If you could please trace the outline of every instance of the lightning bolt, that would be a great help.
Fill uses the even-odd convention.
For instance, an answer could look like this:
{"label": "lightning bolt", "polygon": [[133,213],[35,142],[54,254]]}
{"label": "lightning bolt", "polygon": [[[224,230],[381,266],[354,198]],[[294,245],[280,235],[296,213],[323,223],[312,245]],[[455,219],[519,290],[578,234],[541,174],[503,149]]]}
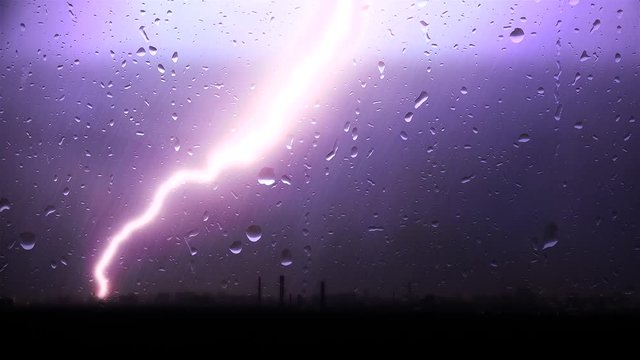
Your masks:
{"label": "lightning bolt", "polygon": [[291,73],[289,79],[268,104],[266,111],[261,111],[259,120],[253,118],[239,134],[246,134],[224,144],[212,152],[203,168],[192,170],[178,170],[158,186],[149,205],[140,215],[129,221],[111,238],[94,267],[93,274],[97,287],[96,295],[104,300],[110,294],[110,281],[107,275],[107,270],[122,245],[132,238],[133,233],[149,224],[157,217],[170,193],[177,188],[189,184],[202,184],[211,182],[225,169],[233,165],[241,165],[249,163],[265,151],[284,134],[292,118],[291,113],[297,104],[301,102],[305,93],[314,88],[314,84],[322,80],[317,77],[336,54],[340,43],[350,31],[350,21],[354,7],[351,0],[338,0],[324,35],[315,47]]}

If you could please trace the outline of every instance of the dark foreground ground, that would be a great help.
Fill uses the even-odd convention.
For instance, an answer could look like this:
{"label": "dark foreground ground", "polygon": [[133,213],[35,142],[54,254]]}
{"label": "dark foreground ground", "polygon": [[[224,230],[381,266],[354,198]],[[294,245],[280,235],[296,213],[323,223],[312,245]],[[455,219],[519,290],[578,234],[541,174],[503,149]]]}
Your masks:
{"label": "dark foreground ground", "polygon": [[47,307],[41,306],[5,306],[0,308],[0,322],[1,342],[7,346],[47,348],[51,346],[92,347],[97,349],[134,348],[139,351],[170,349],[181,351],[253,351],[265,349],[287,352],[301,347],[312,353],[343,346],[368,352],[381,350],[412,353],[416,351],[424,353],[436,349],[455,352],[499,351],[516,346],[520,353],[554,351],[559,347],[565,350],[587,352],[598,349],[608,352],[632,349],[636,355],[640,340],[640,310],[592,310],[568,311],[529,309],[479,311],[451,308],[428,309],[397,306],[353,307],[322,309],[291,309],[274,306],[253,307],[209,306],[157,306],[95,304],[93,305]]}

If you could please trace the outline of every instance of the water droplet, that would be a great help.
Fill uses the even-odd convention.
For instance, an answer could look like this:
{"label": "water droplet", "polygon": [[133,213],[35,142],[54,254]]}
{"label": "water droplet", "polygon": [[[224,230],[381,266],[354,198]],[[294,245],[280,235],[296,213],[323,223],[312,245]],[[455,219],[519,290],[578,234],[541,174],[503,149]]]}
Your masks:
{"label": "water droplet", "polygon": [[460,92],[460,93],[464,95],[468,94],[468,90],[465,86],[461,87]]}
{"label": "water droplet", "polygon": [[557,245],[558,241],[557,239],[548,239],[543,245],[542,250],[546,250],[545,249],[551,248]]}
{"label": "water droplet", "polygon": [[276,177],[274,169],[269,167],[263,167],[258,174],[258,183],[262,185],[270,186],[274,184],[276,181],[275,179]]}
{"label": "water droplet", "polygon": [[421,91],[420,95],[417,97],[414,103],[414,108],[417,109],[425,102],[428,100],[428,93],[425,91]]}
{"label": "water droplet", "polygon": [[284,249],[281,254],[281,265],[286,267],[291,265],[293,262],[292,255],[289,249]]}
{"label": "water droplet", "polygon": [[171,60],[175,63],[177,63],[178,59],[178,52],[174,52],[171,58]]}
{"label": "water droplet", "polygon": [[520,28],[515,28],[510,34],[510,40],[514,43],[519,43],[523,41],[525,35],[524,31]]}
{"label": "water droplet", "polygon": [[44,216],[46,217],[55,213],[56,212],[56,208],[54,206],[50,205],[44,209]]}
{"label": "water droplet", "polygon": [[143,57],[146,53],[145,49],[142,47],[141,47],[136,51],[136,55],[140,57]]}
{"label": "water droplet", "polygon": [[145,30],[145,26],[140,26],[139,28],[141,35],[145,41],[149,42],[149,38]]}
{"label": "water droplet", "polygon": [[6,198],[0,198],[0,213],[4,211],[7,211],[11,209],[11,206],[9,200]]}
{"label": "water droplet", "polygon": [[241,241],[233,241],[229,247],[229,251],[234,254],[238,254],[241,253],[242,249],[242,245]]}
{"label": "water droplet", "polygon": [[149,53],[153,56],[155,56],[157,53],[157,48],[153,46],[149,46]]}
{"label": "water droplet", "polygon": [[34,233],[30,232],[23,232],[19,234],[20,242],[20,246],[25,250],[30,250],[34,248],[36,240],[36,236]]}
{"label": "water droplet", "polygon": [[353,158],[357,157],[358,153],[358,148],[355,146],[354,145],[351,149],[351,153],[350,154],[351,158]]}
{"label": "water droplet", "polygon": [[574,124],[574,128],[579,130],[583,129],[583,122],[579,121]]}
{"label": "water droplet", "polygon": [[601,25],[601,21],[598,19],[596,19],[593,23],[590,31],[591,33],[599,29],[600,25]]}
{"label": "water droplet", "polygon": [[622,57],[620,53],[616,53],[615,56],[615,62],[618,63],[621,61]]}
{"label": "water droplet", "polygon": [[24,31],[22,32],[26,31],[26,25],[24,23],[20,23],[20,27],[21,31]]}
{"label": "water droplet", "polygon": [[66,186],[63,190],[62,194],[65,196],[68,196],[70,192],[70,189],[67,187]]}
{"label": "water droplet", "polygon": [[583,51],[580,57],[580,61],[583,62],[584,62],[590,59],[590,57],[587,53],[586,51],[587,50]]}
{"label": "water droplet", "polygon": [[174,121],[175,121],[179,118],[178,117],[177,113],[173,113],[171,116]]}
{"label": "water droplet", "polygon": [[246,230],[246,235],[248,239],[252,242],[256,242],[260,240],[262,236],[262,230],[260,226],[256,225],[250,225]]}
{"label": "water droplet", "polygon": [[163,74],[165,73],[165,69],[163,65],[162,64],[158,64],[157,68],[160,73]]}
{"label": "water droplet", "polygon": [[408,135],[405,131],[401,131],[400,134],[401,139],[406,141],[407,139],[408,141]]}
{"label": "water droplet", "polygon": [[530,136],[526,133],[522,133],[518,138],[518,142],[522,143],[526,143],[530,141]]}
{"label": "water droplet", "polygon": [[404,117],[405,122],[409,123],[410,121],[411,123],[414,113],[412,112],[407,112]]}
{"label": "water droplet", "polygon": [[539,87],[537,90],[537,93],[540,95],[544,95],[545,91],[543,87]]}
{"label": "water droplet", "polygon": [[287,175],[282,175],[281,180],[282,183],[290,186],[292,183],[291,178]]}
{"label": "water droplet", "polygon": [[381,78],[379,79],[384,79],[384,77],[385,63],[383,61],[379,61],[378,64],[378,69],[380,73],[379,77]]}

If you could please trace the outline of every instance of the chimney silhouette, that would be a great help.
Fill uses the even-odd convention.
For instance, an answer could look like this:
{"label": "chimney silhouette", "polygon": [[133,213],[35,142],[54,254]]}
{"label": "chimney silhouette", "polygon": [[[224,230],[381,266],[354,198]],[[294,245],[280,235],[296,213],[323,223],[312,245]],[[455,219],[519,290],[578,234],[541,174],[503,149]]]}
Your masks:
{"label": "chimney silhouette", "polygon": [[279,280],[279,302],[280,306],[283,306],[284,304],[284,295],[285,291],[284,284],[284,275],[280,275]]}
{"label": "chimney silhouette", "polygon": [[258,298],[258,303],[261,304],[262,300],[262,289],[261,278],[259,275],[258,280],[258,290],[257,294]]}

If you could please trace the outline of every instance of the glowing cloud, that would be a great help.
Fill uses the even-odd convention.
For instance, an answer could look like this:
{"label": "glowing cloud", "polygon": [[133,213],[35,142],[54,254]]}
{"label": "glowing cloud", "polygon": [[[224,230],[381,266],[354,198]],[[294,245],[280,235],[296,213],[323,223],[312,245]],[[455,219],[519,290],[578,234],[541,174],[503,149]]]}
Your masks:
{"label": "glowing cloud", "polygon": [[170,193],[178,187],[192,183],[207,183],[212,181],[226,168],[232,165],[246,164],[260,156],[265,150],[284,136],[298,104],[306,97],[303,95],[314,90],[325,75],[323,69],[328,66],[340,48],[340,44],[349,32],[354,10],[354,6],[350,0],[338,0],[325,32],[321,39],[290,73],[287,80],[278,82],[283,85],[270,99],[266,99],[259,113],[248,119],[242,131],[237,131],[238,136],[212,152],[204,168],[192,170],[179,170],[159,185],[153,196],[151,202],[142,214],[126,223],[109,241],[95,265],[93,272],[97,287],[96,295],[100,298],[106,298],[110,292],[110,282],[106,271],[123,243],[129,240],[136,231],[147,225],[157,217]]}

